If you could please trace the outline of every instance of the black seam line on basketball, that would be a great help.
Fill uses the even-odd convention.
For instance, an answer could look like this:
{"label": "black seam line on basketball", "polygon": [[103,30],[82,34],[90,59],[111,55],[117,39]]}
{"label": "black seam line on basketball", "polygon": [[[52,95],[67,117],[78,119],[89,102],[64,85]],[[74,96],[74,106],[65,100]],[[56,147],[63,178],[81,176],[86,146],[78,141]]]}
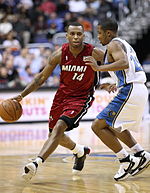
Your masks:
{"label": "black seam line on basketball", "polygon": [[5,110],[9,116],[12,116],[6,109],[3,104],[2,102],[2,105]]}
{"label": "black seam line on basketball", "polygon": [[10,100],[10,102],[12,105],[14,109],[15,115],[15,121],[17,119],[16,108],[15,104]]}
{"label": "black seam line on basketball", "polygon": [[114,124],[119,114],[128,100],[130,96],[133,89],[133,83],[131,83],[131,88],[130,89],[127,97],[121,106],[114,119],[112,123],[112,127],[114,127]]}

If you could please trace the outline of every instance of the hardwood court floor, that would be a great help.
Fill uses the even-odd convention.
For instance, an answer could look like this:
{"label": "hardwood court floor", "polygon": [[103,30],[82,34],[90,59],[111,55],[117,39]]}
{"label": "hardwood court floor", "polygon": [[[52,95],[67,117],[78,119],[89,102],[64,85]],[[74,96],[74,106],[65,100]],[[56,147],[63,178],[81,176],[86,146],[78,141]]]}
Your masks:
{"label": "hardwood court floor", "polygon": [[[0,125],[0,193],[150,193],[150,167],[143,173],[135,177],[131,177],[124,181],[120,182],[117,182],[112,178],[118,169],[119,164],[111,151],[99,141],[89,128],[91,123],[84,123],[82,122],[77,130],[76,129],[69,134],[76,142],[91,146],[93,150],[91,155],[87,157],[85,167],[80,176],[73,176],[71,172],[73,161],[70,153],[71,152],[60,147],[56,150],[52,156],[47,159],[46,163],[39,169],[37,174],[30,183],[25,182],[20,176],[21,176],[23,166],[28,162],[28,159],[34,157],[39,151],[47,135],[46,128],[48,124],[33,124],[5,125]],[[146,150],[150,151],[150,121],[143,122],[142,126],[138,133],[134,133],[135,138],[143,145]]]}

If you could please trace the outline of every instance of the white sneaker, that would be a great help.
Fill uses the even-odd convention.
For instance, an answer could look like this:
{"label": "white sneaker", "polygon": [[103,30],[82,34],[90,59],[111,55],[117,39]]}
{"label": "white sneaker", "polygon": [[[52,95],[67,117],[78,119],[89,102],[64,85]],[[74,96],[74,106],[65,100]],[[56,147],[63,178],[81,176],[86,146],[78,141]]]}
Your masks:
{"label": "white sneaker", "polygon": [[116,181],[123,180],[127,178],[131,175],[130,172],[132,169],[137,169],[138,165],[139,167],[140,159],[135,157],[131,155],[130,155],[125,158],[121,160],[120,161],[121,165],[120,163],[120,167],[118,171],[114,177],[114,178]]}
{"label": "white sneaker", "polygon": [[[145,172],[145,170],[150,164],[150,153],[149,153],[145,151],[144,151],[142,152],[141,152],[140,156],[137,156],[138,157],[140,158],[140,162],[139,167],[135,170],[131,171],[131,174],[132,176],[137,175],[143,172],[144,170]],[[134,155],[136,156],[136,154]]]}
{"label": "white sneaker", "polygon": [[22,177],[27,181],[31,180],[34,175],[35,177],[36,171],[37,173],[37,168],[35,164],[32,162],[28,164],[24,167],[24,173],[23,171]]}

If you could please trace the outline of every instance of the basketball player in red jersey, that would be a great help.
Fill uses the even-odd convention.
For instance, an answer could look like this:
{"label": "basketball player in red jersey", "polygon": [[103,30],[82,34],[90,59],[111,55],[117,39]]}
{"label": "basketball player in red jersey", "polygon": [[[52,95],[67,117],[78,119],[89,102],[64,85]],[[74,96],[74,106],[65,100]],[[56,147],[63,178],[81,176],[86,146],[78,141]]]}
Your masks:
{"label": "basketball player in red jersey", "polygon": [[81,119],[86,113],[89,107],[91,106],[94,99],[93,95],[97,83],[98,75],[90,66],[86,65],[83,60],[85,56],[93,56],[96,61],[102,61],[104,56],[102,51],[97,48],[94,48],[92,45],[84,43],[84,30],[82,25],[78,23],[73,23],[68,26],[66,37],[69,43],[63,44],[61,48],[54,52],[42,72],[39,73],[27,87],[23,90],[19,96],[13,98],[20,101],[26,96],[33,91],[37,89],[46,81],[53,71],[55,67],[59,64],[61,68],[60,85],[58,89],[54,98],[50,113],[49,124],[50,132],[49,137],[45,143],[38,156],[33,162],[27,164],[24,169],[23,178],[29,181],[36,173],[37,169],[57,147],[59,144],[65,147],[70,149],[75,155],[75,162],[73,168],[73,173],[76,173],[82,170],[86,156],[86,155],[90,153],[90,149],[75,143],[63,132],[68,131],[78,126]]}

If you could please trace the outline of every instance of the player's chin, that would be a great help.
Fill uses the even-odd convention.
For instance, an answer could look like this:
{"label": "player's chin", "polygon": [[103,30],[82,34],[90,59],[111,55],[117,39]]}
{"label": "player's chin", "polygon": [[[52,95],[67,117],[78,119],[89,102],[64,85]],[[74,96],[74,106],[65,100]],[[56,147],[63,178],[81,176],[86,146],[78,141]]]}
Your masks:
{"label": "player's chin", "polygon": [[79,43],[73,43],[73,47],[78,47],[82,44],[78,42]]}

